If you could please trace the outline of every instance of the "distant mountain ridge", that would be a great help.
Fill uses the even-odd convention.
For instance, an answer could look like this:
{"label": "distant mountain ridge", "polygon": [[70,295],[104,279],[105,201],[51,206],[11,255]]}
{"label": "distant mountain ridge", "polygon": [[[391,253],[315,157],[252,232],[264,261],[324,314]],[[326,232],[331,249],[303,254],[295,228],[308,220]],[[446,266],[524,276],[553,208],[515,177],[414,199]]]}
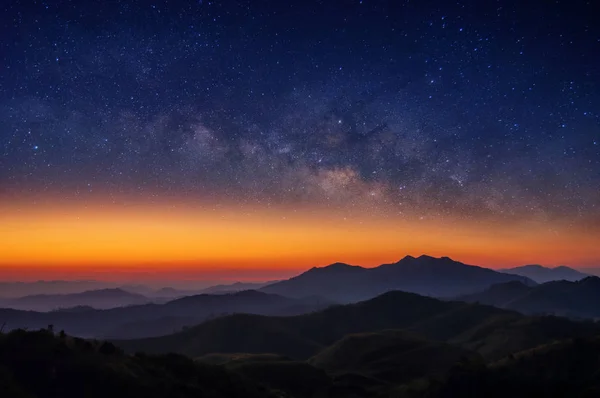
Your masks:
{"label": "distant mountain ridge", "polygon": [[48,312],[39,312],[9,309],[0,309],[0,322],[6,322],[6,330],[21,328],[35,329],[44,328],[52,324],[56,330],[63,330],[72,335],[83,337],[137,338],[169,334],[188,326],[192,326],[211,318],[234,313],[246,313],[270,315],[295,315],[322,309],[331,306],[332,302],[317,298],[296,299],[255,291],[243,291],[230,294],[209,295],[205,294],[185,297],[162,304],[152,303],[100,310],[80,306],[73,309]]}
{"label": "distant mountain ridge", "polygon": [[166,287],[153,291],[149,295],[150,297],[162,299],[173,299],[202,294],[226,294],[249,290],[256,290],[271,283],[275,283],[277,281],[272,281],[268,282],[236,282],[228,284],[220,284],[198,289],[183,289],[170,287]]}
{"label": "distant mountain ridge", "polygon": [[512,281],[519,281],[527,285],[535,285],[534,281],[526,277],[499,272],[486,268],[464,264],[446,257],[436,258],[424,255],[417,258],[408,255],[396,263],[382,265],[372,268],[366,268],[340,263],[336,263],[323,267],[315,267],[295,277],[263,287],[261,291],[293,297],[300,297],[314,295],[328,298],[343,303],[354,302],[371,298],[391,290],[398,290],[436,297],[448,297],[480,291],[494,284]]}
{"label": "distant mountain ridge", "polygon": [[[210,284],[205,281],[196,283],[182,283],[182,281],[165,281],[163,286],[156,282],[146,285],[142,283],[123,283],[95,280],[41,280],[37,281],[0,281],[0,300],[19,298],[27,296],[76,294],[88,291],[111,289],[120,289],[128,292],[142,295],[149,298],[161,300],[205,293],[230,293],[243,290],[254,290],[266,285],[278,281],[254,282],[234,282],[228,283]],[[176,286],[169,286],[172,282]]]}
{"label": "distant mountain ridge", "polygon": [[535,286],[527,286],[518,282],[512,282],[495,285],[479,293],[457,297],[458,300],[480,303],[517,311],[526,314],[549,314],[566,317],[600,319],[600,278],[591,276],[584,279],[573,282],[563,280],[549,282]]}
{"label": "distant mountain ridge", "polygon": [[[0,298],[16,298],[33,295],[48,294],[46,295],[63,294],[69,294],[80,293],[86,291],[120,287],[116,283],[89,280],[73,280],[69,281],[61,280],[41,280],[32,282],[7,282],[9,281],[0,282]],[[125,288],[124,290],[132,291]]]}
{"label": "distant mountain ridge", "polygon": [[586,278],[590,275],[566,266],[550,267],[546,267],[536,264],[531,265],[527,265],[519,267],[501,270],[499,271],[503,272],[526,277],[538,283],[546,283],[546,282],[563,280],[570,281],[577,281]]}
{"label": "distant mountain ridge", "polygon": [[[590,322],[577,322],[555,317],[527,317],[516,312],[487,306],[441,300],[398,291],[393,291],[359,303],[334,306],[327,309],[307,314],[289,317],[279,317],[244,314],[236,314],[211,320],[177,333],[155,338],[114,341],[129,352],[167,353],[172,352],[197,357],[212,353],[249,353],[254,354],[269,353],[305,360],[349,334],[377,332],[388,329],[404,330],[432,340],[448,342],[464,349],[475,350],[487,359],[498,359],[511,353],[570,336],[591,336],[600,332],[600,325]],[[507,342],[506,336],[513,336]]]}
{"label": "distant mountain ridge", "polygon": [[230,284],[223,284],[211,286],[207,288],[201,290],[201,293],[210,294],[229,293],[247,290],[257,290],[267,285],[278,282],[276,281],[271,281],[269,282],[237,282]]}
{"label": "distant mountain ridge", "polygon": [[50,311],[74,307],[90,307],[96,309],[106,309],[134,305],[146,304],[150,301],[147,297],[118,288],[107,288],[103,289],[85,291],[80,293],[60,294],[41,294],[9,299],[4,299],[0,300],[0,305],[6,307],[23,310],[34,311]]}

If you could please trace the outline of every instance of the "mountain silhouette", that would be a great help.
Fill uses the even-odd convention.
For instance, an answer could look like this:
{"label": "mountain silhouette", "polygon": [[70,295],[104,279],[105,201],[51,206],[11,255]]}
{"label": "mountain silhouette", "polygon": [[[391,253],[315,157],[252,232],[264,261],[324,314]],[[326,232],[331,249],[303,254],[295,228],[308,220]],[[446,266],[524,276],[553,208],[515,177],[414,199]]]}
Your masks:
{"label": "mountain silhouette", "polygon": [[307,359],[348,334],[375,332],[387,329],[404,330],[419,334],[425,338],[449,342],[466,349],[475,350],[486,358],[500,358],[513,352],[543,344],[555,339],[573,336],[587,336],[600,332],[600,325],[584,322],[574,322],[566,319],[553,317],[527,317],[518,313],[493,307],[457,302],[443,301],[410,293],[395,291],[389,292],[370,300],[353,304],[333,306],[325,310],[297,316],[280,317],[240,314],[217,318],[175,334],[155,338],[115,341],[116,344],[132,352],[140,351],[154,353],[174,352],[194,357],[202,356],[211,353],[274,353],[297,359]]}
{"label": "mountain silhouette", "polygon": [[17,298],[26,296],[46,294],[47,295],[53,295],[81,293],[87,291],[98,290],[110,288],[116,288],[120,287],[124,290],[136,293],[145,294],[139,291],[133,291],[127,286],[122,286],[112,282],[89,280],[39,280],[41,281],[23,282],[0,282],[0,295],[3,299],[10,298]]}
{"label": "mountain silhouette", "polygon": [[482,292],[458,297],[460,301],[475,302],[518,311],[525,314],[548,314],[576,318],[600,318],[600,308],[598,304],[600,300],[600,277],[588,277],[575,282],[563,281],[557,281],[549,282],[535,286],[526,286],[518,282],[513,282],[495,285]]}
{"label": "mountain silhouette", "polygon": [[229,284],[220,284],[198,289],[184,289],[169,287],[164,287],[152,292],[147,296],[164,300],[173,299],[202,294],[227,294],[247,290],[256,290],[268,284],[274,283],[275,281],[269,282],[255,282],[257,283],[249,282],[236,282]]}
{"label": "mountain silhouette", "polygon": [[185,297],[162,304],[147,304],[101,310],[79,308],[74,311],[65,311],[39,312],[8,309],[0,309],[0,322],[6,322],[6,330],[21,328],[40,329],[52,323],[57,330],[63,330],[69,334],[84,337],[137,338],[169,334],[181,329],[185,326],[191,326],[211,318],[234,313],[247,313],[271,315],[293,315],[325,308],[333,303],[317,298],[296,299],[255,291],[243,291],[231,294],[210,295],[206,294]]}
{"label": "mountain silhouette", "polygon": [[36,311],[49,311],[73,307],[79,307],[84,306],[99,309],[104,309],[149,303],[150,299],[140,294],[133,293],[119,288],[106,288],[108,289],[91,290],[78,293],[64,294],[46,294],[32,295],[16,298],[0,300],[0,306],[16,309]]}
{"label": "mountain silhouette", "polygon": [[500,271],[516,275],[520,275],[528,278],[538,283],[546,283],[546,282],[563,280],[572,281],[578,281],[591,275],[589,275],[565,266],[551,267],[546,267],[539,265],[526,265],[524,266],[502,270]]}
{"label": "mountain silhouette", "polygon": [[164,287],[152,292],[150,296],[154,298],[169,300],[175,299],[187,296],[196,295],[202,292],[199,290],[188,290],[178,289],[171,287]]}
{"label": "mountain silhouette", "polygon": [[323,267],[315,267],[293,278],[263,287],[261,291],[293,297],[301,297],[313,295],[329,298],[340,303],[348,303],[368,299],[392,290],[400,290],[435,297],[450,297],[480,291],[494,284],[512,281],[518,281],[530,285],[536,284],[527,277],[497,272],[490,269],[460,263],[447,257],[437,258],[423,255],[417,258],[408,256],[395,263],[381,265],[374,268],[366,268],[338,263]]}
{"label": "mountain silhouette", "polygon": [[237,282],[230,284],[223,284],[211,286],[207,288],[201,290],[201,293],[208,294],[219,294],[232,293],[240,291],[249,290],[257,290],[269,284],[275,283],[274,281],[272,282],[260,282],[255,283],[245,282]]}

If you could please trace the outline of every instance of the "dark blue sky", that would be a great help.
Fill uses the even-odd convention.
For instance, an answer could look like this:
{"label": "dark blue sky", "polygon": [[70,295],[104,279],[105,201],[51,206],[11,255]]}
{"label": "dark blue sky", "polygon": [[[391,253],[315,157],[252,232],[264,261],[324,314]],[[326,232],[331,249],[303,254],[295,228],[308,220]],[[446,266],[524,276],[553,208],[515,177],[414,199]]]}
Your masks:
{"label": "dark blue sky", "polygon": [[600,218],[600,24],[594,22],[599,11],[593,1],[524,2],[520,1],[194,1],[85,2],[81,1],[8,1],[0,5],[0,195],[9,198],[56,194],[66,197],[121,194],[159,197],[167,193],[193,200],[208,197],[267,203],[330,203],[335,206],[362,204],[436,215],[468,217],[565,219],[586,222]]}

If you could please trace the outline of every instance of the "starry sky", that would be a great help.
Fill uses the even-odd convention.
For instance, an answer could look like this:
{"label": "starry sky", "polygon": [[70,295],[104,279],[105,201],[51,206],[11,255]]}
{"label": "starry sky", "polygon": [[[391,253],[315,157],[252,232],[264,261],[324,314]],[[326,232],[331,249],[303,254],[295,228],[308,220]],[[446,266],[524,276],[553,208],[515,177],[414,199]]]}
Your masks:
{"label": "starry sky", "polygon": [[600,265],[600,130],[600,26],[596,22],[594,1],[386,1],[373,0],[207,1],[7,1],[0,4],[0,207],[3,265],[14,273],[29,267],[96,267],[109,264],[202,269],[288,269],[341,260],[370,265],[427,252],[498,267],[534,262]]}

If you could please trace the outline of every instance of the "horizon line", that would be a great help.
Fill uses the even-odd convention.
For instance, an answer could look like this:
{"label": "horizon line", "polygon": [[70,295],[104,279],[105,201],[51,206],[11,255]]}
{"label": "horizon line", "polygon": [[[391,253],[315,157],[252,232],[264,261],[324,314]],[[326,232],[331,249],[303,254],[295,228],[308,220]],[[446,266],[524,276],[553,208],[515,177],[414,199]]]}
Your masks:
{"label": "horizon line", "polygon": [[[547,265],[536,263],[521,263],[521,265],[508,265],[500,266],[476,264],[453,259],[448,256],[434,256],[423,254],[418,256],[406,255],[399,260],[392,262],[385,262],[374,265],[360,265],[348,263],[341,261],[328,263],[324,265],[293,268],[281,267],[195,267],[188,265],[176,267],[162,263],[131,265],[126,266],[105,264],[101,267],[84,265],[32,265],[0,264],[0,283],[71,282],[98,282],[132,284],[156,283],[160,280],[167,282],[198,282],[219,283],[250,282],[259,283],[287,279],[301,274],[313,268],[323,268],[340,263],[368,269],[388,264],[395,264],[406,258],[428,257],[438,259],[447,258],[453,261],[472,266],[476,266],[493,270],[503,270],[533,265],[537,265],[547,268],[568,267],[579,271],[592,270],[600,270],[600,265],[594,266]],[[73,280],[67,276],[74,273]],[[40,278],[40,273],[49,276]],[[110,278],[105,277],[110,274]]]}

